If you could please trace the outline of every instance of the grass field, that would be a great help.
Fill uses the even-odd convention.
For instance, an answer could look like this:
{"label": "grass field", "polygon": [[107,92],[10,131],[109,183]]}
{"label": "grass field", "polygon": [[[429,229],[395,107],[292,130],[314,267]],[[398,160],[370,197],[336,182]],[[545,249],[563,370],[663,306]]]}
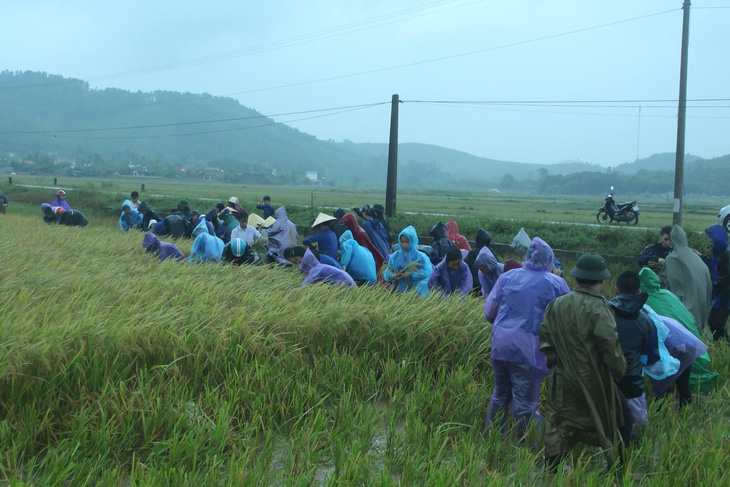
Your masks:
{"label": "grass field", "polygon": [[[650,399],[650,426],[633,447],[624,470],[604,472],[601,456],[593,448],[573,451],[573,469],[554,478],[543,473],[541,453],[495,433],[483,437],[483,421],[493,382],[490,366],[490,327],[483,319],[480,299],[440,299],[388,294],[379,289],[299,288],[302,276],[291,271],[261,267],[198,266],[159,261],[143,253],[141,233],[120,234],[112,215],[84,229],[44,225],[29,204],[0,218],[2,275],[0,349],[0,480],[12,485],[498,485],[727,485],[730,480],[726,456],[730,434],[730,350],[724,345],[711,345],[712,366],[720,373],[715,387],[697,398],[692,406],[678,413],[674,402],[659,411]],[[612,266],[614,276],[623,269]],[[612,281],[605,290],[610,298]]]}

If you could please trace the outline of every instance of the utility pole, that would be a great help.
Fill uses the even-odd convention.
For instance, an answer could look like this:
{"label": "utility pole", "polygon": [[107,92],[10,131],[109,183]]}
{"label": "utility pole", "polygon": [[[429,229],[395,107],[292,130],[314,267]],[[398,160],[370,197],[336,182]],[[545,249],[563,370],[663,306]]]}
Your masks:
{"label": "utility pole", "polygon": [[387,216],[391,217],[395,214],[396,210],[397,178],[397,162],[398,140],[398,126],[399,96],[397,93],[392,96],[391,116],[387,174],[386,197],[386,202],[385,207]]}
{"label": "utility pole", "polygon": [[686,96],[689,31],[690,0],[684,0],[683,5],[683,21],[681,55],[680,80],[677,137],[674,192],[673,221],[675,225],[682,225],[682,214],[684,203],[683,189],[685,145]]}

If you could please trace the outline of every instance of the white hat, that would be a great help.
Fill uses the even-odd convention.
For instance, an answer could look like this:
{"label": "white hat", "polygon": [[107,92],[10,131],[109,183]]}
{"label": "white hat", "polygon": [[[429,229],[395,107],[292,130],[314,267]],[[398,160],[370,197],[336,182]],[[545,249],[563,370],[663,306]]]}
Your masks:
{"label": "white hat", "polygon": [[263,224],[264,224],[265,220],[260,216],[258,214],[252,213],[250,213],[248,219],[248,224],[254,226],[252,227],[257,227]]}
{"label": "white hat", "polygon": [[331,216],[320,212],[319,214],[312,225],[312,229],[318,225],[326,222],[338,220],[333,216]]}
{"label": "white hat", "polygon": [[152,228],[153,227],[158,223],[157,220],[153,219],[151,219],[147,228],[148,230]]}
{"label": "white hat", "polygon": [[229,198],[228,202],[236,204],[239,204],[239,199],[237,197],[233,196],[234,197]]}

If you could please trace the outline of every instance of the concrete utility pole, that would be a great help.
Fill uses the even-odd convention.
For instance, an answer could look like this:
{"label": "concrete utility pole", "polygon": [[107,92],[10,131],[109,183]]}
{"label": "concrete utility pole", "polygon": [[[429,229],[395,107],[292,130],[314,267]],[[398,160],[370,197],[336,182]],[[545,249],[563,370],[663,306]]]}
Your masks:
{"label": "concrete utility pole", "polygon": [[399,95],[395,93],[392,97],[391,117],[388,161],[385,210],[388,217],[392,217],[396,211],[397,175],[398,127]]}
{"label": "concrete utility pole", "polygon": [[684,0],[683,5],[683,21],[681,55],[680,79],[677,138],[675,172],[674,198],[673,215],[673,223],[676,225],[682,225],[682,213],[684,209],[683,185],[684,173],[685,139],[686,103],[687,75],[689,31],[690,0]]}

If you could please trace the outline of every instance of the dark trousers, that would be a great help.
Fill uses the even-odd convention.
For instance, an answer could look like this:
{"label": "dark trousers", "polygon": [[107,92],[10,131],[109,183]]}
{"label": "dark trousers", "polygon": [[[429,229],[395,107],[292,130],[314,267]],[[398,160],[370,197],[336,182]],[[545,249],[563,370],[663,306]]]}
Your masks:
{"label": "dark trousers", "polygon": [[726,328],[726,324],[730,311],[726,305],[718,308],[712,308],[709,316],[708,323],[713,335],[713,340],[728,339]]}

